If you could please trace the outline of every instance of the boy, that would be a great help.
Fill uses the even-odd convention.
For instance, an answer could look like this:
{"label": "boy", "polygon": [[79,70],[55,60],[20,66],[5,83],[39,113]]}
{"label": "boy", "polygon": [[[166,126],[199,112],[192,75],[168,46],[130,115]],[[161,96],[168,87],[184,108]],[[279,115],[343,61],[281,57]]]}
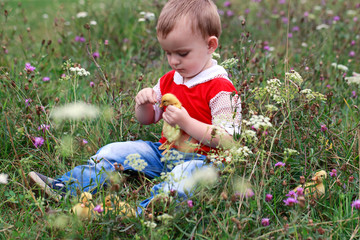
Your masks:
{"label": "boy", "polygon": [[[168,193],[172,190],[176,190],[179,197],[186,199],[186,193],[191,189],[185,189],[184,181],[191,176],[194,170],[203,166],[207,153],[222,146],[224,142],[232,140],[232,134],[240,132],[241,105],[234,86],[228,77],[226,71],[212,59],[212,53],[218,48],[218,41],[221,31],[221,23],[215,4],[210,0],[170,0],[164,7],[159,17],[157,27],[157,35],[159,43],[166,53],[168,62],[173,70],[161,77],[155,87],[142,89],[135,98],[135,115],[140,124],[150,124],[158,122],[162,118],[172,126],[178,125],[192,144],[193,149],[187,153],[178,151],[176,145],[170,155],[161,156],[163,151],[158,149],[161,144],[166,141],[164,136],[156,143],[141,140],[128,142],[118,142],[109,144],[101,148],[95,155],[90,158],[88,165],[78,166],[57,179],[52,179],[35,172],[29,173],[30,179],[58,201],[61,196],[52,190],[70,191],[71,195],[76,195],[76,190],[87,191],[92,191],[99,185],[106,185],[109,178],[109,172],[115,171],[115,165],[119,164],[123,166],[124,170],[135,170],[131,162],[134,158],[142,163],[143,169],[140,171],[150,178],[159,177],[162,172],[171,171],[172,176],[169,181],[155,185],[152,190],[152,197],[140,203],[141,207],[146,208],[155,195],[161,192]],[[158,105],[162,96],[167,93],[172,93],[179,99],[182,105],[180,109],[169,105],[164,112]],[[170,167],[161,160],[176,155],[175,160],[178,164],[174,167]]]}

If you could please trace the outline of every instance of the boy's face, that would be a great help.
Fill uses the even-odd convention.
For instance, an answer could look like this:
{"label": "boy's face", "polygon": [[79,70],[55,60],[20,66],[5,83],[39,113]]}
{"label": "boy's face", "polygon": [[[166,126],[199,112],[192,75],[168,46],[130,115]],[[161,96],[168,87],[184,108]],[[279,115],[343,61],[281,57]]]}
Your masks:
{"label": "boy's face", "polygon": [[212,53],[216,49],[209,48],[209,39],[204,39],[199,31],[193,32],[191,27],[191,23],[184,17],[182,20],[178,22],[172,31],[168,34],[166,38],[162,38],[158,36],[158,40],[161,46],[166,53],[168,62],[171,67],[175,70],[184,78],[184,82],[192,78],[202,71],[212,66]]}

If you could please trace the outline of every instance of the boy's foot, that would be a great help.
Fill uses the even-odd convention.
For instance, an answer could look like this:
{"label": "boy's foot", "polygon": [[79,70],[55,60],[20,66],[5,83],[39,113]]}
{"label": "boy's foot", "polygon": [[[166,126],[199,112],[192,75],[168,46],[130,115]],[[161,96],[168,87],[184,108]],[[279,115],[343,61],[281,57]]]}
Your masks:
{"label": "boy's foot", "polygon": [[45,195],[45,197],[49,198],[57,202],[59,202],[62,198],[62,194],[65,193],[65,185],[62,183],[54,179],[48,177],[36,172],[29,172],[28,176],[30,180],[30,184],[39,187],[41,190]]}

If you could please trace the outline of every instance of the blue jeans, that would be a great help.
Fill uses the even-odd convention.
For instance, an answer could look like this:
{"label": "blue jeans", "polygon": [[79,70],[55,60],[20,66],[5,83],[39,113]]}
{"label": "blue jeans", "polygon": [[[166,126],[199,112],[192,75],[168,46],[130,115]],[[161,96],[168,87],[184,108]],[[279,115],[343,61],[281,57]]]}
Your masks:
{"label": "blue jeans", "polygon": [[[115,171],[115,163],[123,165],[125,171],[130,170],[138,171],[133,166],[135,165],[127,161],[127,157],[132,154],[139,154],[136,155],[145,166],[141,172],[145,174],[148,178],[160,177],[162,173],[170,173],[167,180],[154,186],[152,189],[150,198],[143,201],[139,204],[142,208],[146,208],[155,195],[162,193],[168,193],[172,190],[176,190],[178,197],[186,199],[191,190],[184,185],[187,178],[191,176],[194,170],[203,166],[206,156],[194,153],[184,153],[176,150],[172,150],[164,156],[160,153],[164,151],[157,149],[162,143],[137,140],[139,141],[117,142],[106,145],[98,150],[98,152],[88,160],[88,165],[81,165],[76,167],[57,179],[67,185],[67,189],[73,196],[77,195],[77,189],[84,191],[88,191],[95,193],[99,187],[107,184],[109,180],[109,173]],[[142,209],[138,207],[138,213],[142,213]]]}

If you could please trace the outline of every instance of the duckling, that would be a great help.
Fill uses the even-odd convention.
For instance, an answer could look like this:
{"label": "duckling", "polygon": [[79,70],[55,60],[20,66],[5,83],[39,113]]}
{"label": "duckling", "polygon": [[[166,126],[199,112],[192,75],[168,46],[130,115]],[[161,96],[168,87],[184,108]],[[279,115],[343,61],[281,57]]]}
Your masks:
{"label": "duckling", "polygon": [[80,203],[78,203],[74,206],[72,207],[71,212],[75,214],[81,219],[86,219],[90,217],[93,211],[94,207],[95,206],[91,203],[92,199],[92,194],[88,192],[85,192],[81,194],[80,199]]}
{"label": "duckling", "polygon": [[[164,121],[163,128],[163,133],[167,140],[160,146],[159,145],[159,150],[166,150],[162,152],[163,156],[169,149],[173,147],[181,137],[183,133],[183,132],[178,125],[174,127]],[[170,93],[166,93],[168,94],[163,95],[161,99],[161,102],[160,107],[168,106],[171,105],[176,107],[180,109],[182,105],[180,101],[178,100],[176,96]]]}
{"label": "duckling", "polygon": [[121,199],[117,196],[111,195],[109,195],[105,197],[105,214],[106,212],[115,210],[116,211],[122,215],[127,217],[131,217],[136,216],[135,211],[129,204],[119,200]]}
{"label": "duckling", "polygon": [[318,198],[325,194],[325,187],[323,183],[323,180],[327,178],[327,174],[326,171],[322,170],[317,172],[316,172],[312,179],[312,182],[305,183],[304,186],[302,185],[297,186],[297,187],[292,191],[297,192],[298,188],[303,188],[304,190],[304,196],[312,195],[314,198]]}

